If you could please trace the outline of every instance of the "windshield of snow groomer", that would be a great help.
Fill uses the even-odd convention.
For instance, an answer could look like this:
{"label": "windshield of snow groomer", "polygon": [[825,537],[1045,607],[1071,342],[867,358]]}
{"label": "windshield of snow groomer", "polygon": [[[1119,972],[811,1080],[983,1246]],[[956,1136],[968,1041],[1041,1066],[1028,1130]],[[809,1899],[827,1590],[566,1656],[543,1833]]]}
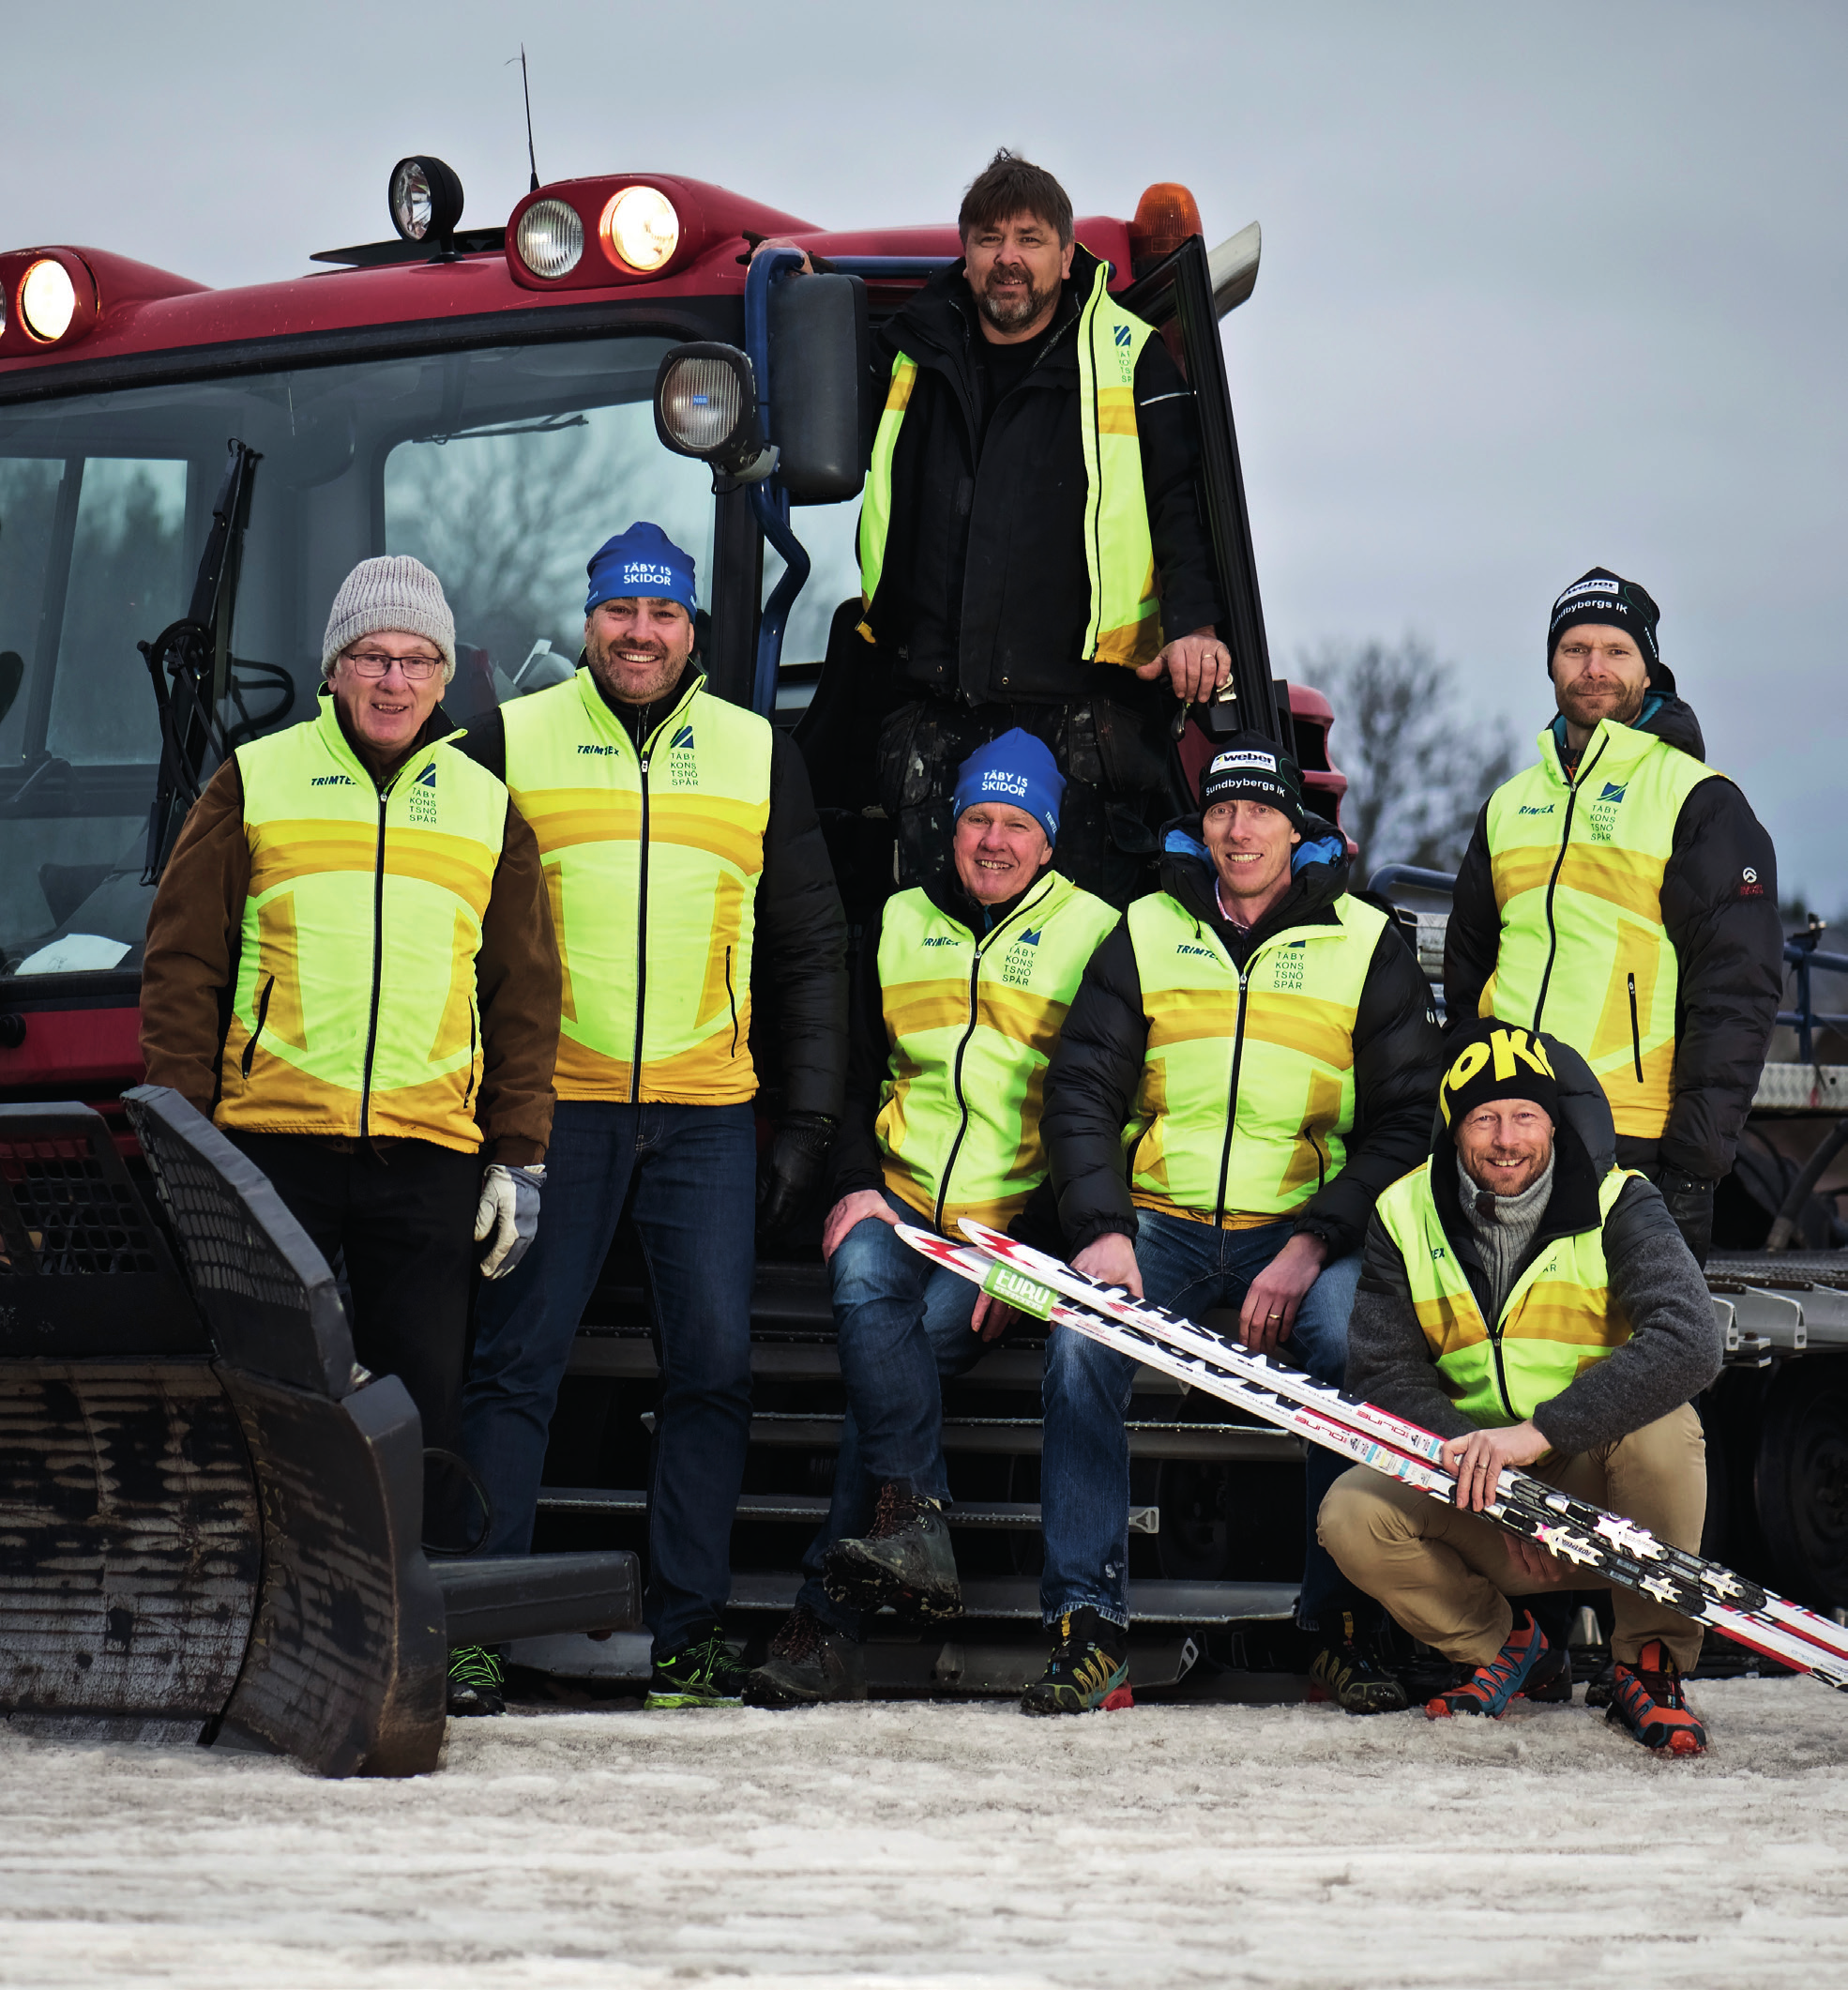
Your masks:
{"label": "windshield of snow groomer", "polygon": [[233,671],[234,694],[220,710],[235,741],[312,715],[328,604],[355,562],[380,552],[415,554],[439,574],[457,617],[459,667],[445,706],[459,720],[569,676],[582,644],[585,560],[607,537],[651,518],[696,557],[703,608],[709,584],[714,515],[708,470],[662,448],[655,433],[650,395],[666,340],[635,337],[390,358],[0,406],[0,975],[38,977],[138,967],[151,890],[141,883],[159,757],[158,707],[138,646],[187,614],[233,436],[260,453],[231,636],[232,655],[281,672]]}

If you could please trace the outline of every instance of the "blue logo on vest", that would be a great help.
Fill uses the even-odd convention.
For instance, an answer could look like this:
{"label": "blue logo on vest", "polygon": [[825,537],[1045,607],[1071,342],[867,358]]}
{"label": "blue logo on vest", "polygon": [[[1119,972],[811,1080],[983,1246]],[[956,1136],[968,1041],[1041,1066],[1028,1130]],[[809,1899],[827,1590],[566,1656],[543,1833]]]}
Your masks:
{"label": "blue logo on vest", "polygon": [[1043,933],[1043,929],[1023,931],[1019,937],[1017,944],[1036,947],[1040,943]]}
{"label": "blue logo on vest", "polygon": [[691,750],[695,746],[692,724],[689,722],[683,725],[671,741],[671,749],[675,750],[685,749]]}
{"label": "blue logo on vest", "polygon": [[1620,804],[1625,798],[1628,782],[1622,784],[1607,782],[1599,798],[1600,801],[1607,801]]}
{"label": "blue logo on vest", "polygon": [[1115,327],[1113,334],[1114,343],[1120,346],[1126,346],[1130,343],[1132,335],[1130,327],[1125,325],[1120,325]]}
{"label": "blue logo on vest", "polygon": [[417,779],[417,784],[433,790],[437,784],[437,767],[432,764],[424,770]]}

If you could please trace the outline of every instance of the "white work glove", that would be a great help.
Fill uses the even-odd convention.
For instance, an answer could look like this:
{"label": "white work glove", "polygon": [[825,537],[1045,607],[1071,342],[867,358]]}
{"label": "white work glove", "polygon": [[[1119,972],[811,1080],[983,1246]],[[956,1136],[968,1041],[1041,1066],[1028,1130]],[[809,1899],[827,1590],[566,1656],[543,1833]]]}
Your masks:
{"label": "white work glove", "polygon": [[537,1233],[545,1170],[542,1165],[509,1167],[496,1162],[486,1169],[475,1225],[475,1241],[490,1246],[479,1264],[483,1277],[492,1280],[510,1272],[525,1253]]}

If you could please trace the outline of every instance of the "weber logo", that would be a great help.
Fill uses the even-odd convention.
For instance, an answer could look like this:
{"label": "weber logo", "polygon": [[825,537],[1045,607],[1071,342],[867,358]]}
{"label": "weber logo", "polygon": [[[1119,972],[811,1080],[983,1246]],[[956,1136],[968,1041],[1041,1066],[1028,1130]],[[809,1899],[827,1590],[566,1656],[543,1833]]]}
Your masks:
{"label": "weber logo", "polygon": [[1209,773],[1215,773],[1238,768],[1257,769],[1276,775],[1278,771],[1278,761],[1276,755],[1256,750],[1228,750],[1217,755],[1210,765]]}

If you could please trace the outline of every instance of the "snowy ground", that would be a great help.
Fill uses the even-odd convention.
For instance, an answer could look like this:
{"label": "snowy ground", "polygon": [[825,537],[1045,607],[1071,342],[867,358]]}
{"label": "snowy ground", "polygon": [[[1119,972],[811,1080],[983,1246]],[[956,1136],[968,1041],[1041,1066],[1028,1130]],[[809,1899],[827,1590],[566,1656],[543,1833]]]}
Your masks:
{"label": "snowy ground", "polygon": [[1008,1705],[879,1705],[792,1713],[517,1712],[499,1721],[452,1724],[445,1771],[415,1782],[327,1784],[260,1756],[55,1744],[0,1730],[0,1984],[649,1985],[759,1976],[797,1986],[1255,1984],[1827,1985],[1848,1974],[1848,1703],[1808,1679],[1700,1684],[1714,1752],[1693,1766],[1656,1762],[1583,1709],[1518,1709],[1501,1724],[1428,1724],[1419,1714],[1358,1721],[1315,1707],[1169,1706],[1082,1720],[1026,1721]]}

